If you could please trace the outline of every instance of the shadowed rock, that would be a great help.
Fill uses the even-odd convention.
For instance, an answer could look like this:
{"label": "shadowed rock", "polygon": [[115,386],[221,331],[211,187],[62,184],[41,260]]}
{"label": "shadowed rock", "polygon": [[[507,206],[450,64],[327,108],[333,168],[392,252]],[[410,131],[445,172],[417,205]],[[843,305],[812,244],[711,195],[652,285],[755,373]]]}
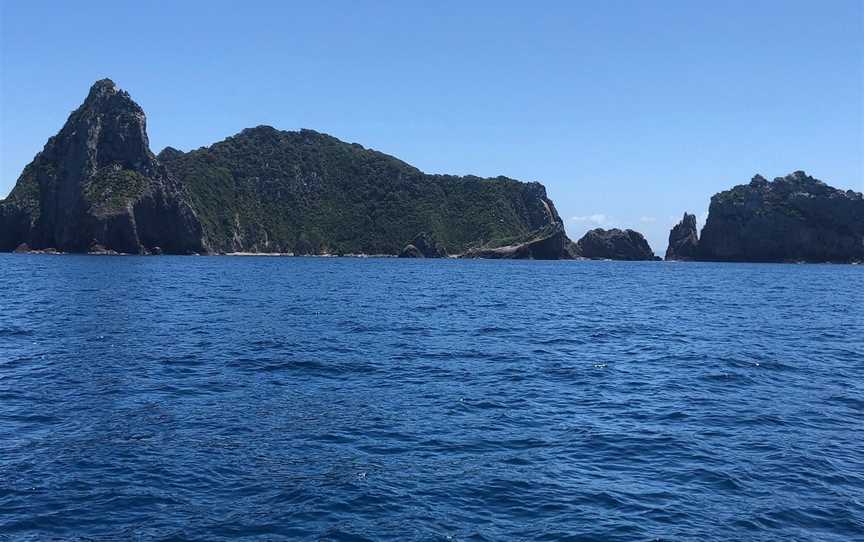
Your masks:
{"label": "shadowed rock", "polygon": [[447,257],[446,251],[433,239],[425,233],[421,233],[416,236],[412,242],[405,246],[399,254],[399,258],[443,258]]}
{"label": "shadowed rock", "polygon": [[630,229],[625,230],[615,229],[606,230],[601,228],[597,228],[586,233],[576,244],[576,250],[581,257],[592,259],[630,260],[655,260],[660,258],[655,256],[643,234]]}
{"label": "shadowed rock", "polygon": [[25,242],[32,251],[54,247],[65,252],[88,252],[93,245],[110,252],[143,253],[157,244],[170,253],[187,253],[204,251],[201,226],[182,186],[171,178],[149,150],[144,113],[125,91],[119,90],[111,80],[105,79],[94,84],[83,104],[72,113],[59,133],[49,139],[44,148],[23,171],[9,197],[0,203],[0,250],[12,250]]}
{"label": "shadowed rock", "polygon": [[407,244],[403,249],[398,256],[400,258],[425,258],[424,254],[413,244]]}
{"label": "shadowed rock", "polygon": [[792,261],[821,262],[851,262],[864,260],[864,199],[860,193],[835,189],[799,170],[792,174],[769,181],[757,174],[748,185],[739,185],[712,197],[708,216],[699,241],[698,259],[717,261],[744,261],[767,262]]}
{"label": "shadowed rock", "polygon": [[692,260],[697,258],[698,254],[698,236],[696,218],[693,214],[684,213],[682,220],[671,229],[669,237],[669,242],[665,256],[665,260]]}

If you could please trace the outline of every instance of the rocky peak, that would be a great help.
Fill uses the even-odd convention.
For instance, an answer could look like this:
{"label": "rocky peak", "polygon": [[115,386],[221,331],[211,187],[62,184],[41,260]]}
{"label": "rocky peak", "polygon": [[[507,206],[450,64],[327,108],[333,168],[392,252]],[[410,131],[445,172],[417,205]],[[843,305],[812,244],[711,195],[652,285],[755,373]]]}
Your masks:
{"label": "rocky peak", "polygon": [[685,212],[680,223],[680,224],[684,226],[688,229],[696,229],[696,217],[694,214],[690,214]]}
{"label": "rocky peak", "polygon": [[144,111],[125,91],[119,90],[111,79],[102,79],[93,85],[83,103],[69,117],[60,131],[48,140],[43,150],[24,170],[13,191],[14,201],[2,214],[14,218],[15,235],[1,240],[3,246],[22,242],[33,248],[50,247],[73,252],[87,251],[94,247],[121,252],[137,253],[150,251],[156,247],[174,252],[198,252],[202,250],[201,228],[183,190],[158,163],[149,148]]}
{"label": "rocky peak", "polygon": [[269,137],[278,136],[281,132],[272,126],[268,125],[257,125],[257,126],[246,128],[241,131],[239,135],[243,136],[256,137]]}
{"label": "rocky peak", "polygon": [[168,146],[158,153],[157,158],[160,162],[172,160],[182,156],[184,153],[180,150],[170,146]]}
{"label": "rocky peak", "polygon": [[696,218],[694,214],[689,214],[685,212],[681,221],[670,230],[668,247],[665,256],[665,260],[686,260],[695,259],[698,255],[698,236]]}
{"label": "rocky peak", "polygon": [[56,136],[50,139],[43,152],[48,160],[55,161],[67,181],[93,174],[98,170],[107,166],[113,166],[137,171],[144,174],[151,174],[155,166],[155,158],[150,151],[146,128],[146,117],[140,106],[132,100],[128,93],[118,89],[111,79],[102,79],[93,85],[82,105],[72,113],[64,126]]}
{"label": "rocky peak", "polygon": [[768,180],[759,174],[757,174],[751,179],[750,184],[753,186],[765,186],[768,184]]}
{"label": "rocky peak", "polygon": [[776,186],[780,186],[785,189],[812,194],[825,194],[836,191],[820,180],[814,178],[799,170],[783,177],[776,178],[772,184]]}
{"label": "rocky peak", "polygon": [[87,98],[84,103],[89,102],[124,91],[119,90],[114,81],[109,78],[105,78],[95,82],[91,87]]}

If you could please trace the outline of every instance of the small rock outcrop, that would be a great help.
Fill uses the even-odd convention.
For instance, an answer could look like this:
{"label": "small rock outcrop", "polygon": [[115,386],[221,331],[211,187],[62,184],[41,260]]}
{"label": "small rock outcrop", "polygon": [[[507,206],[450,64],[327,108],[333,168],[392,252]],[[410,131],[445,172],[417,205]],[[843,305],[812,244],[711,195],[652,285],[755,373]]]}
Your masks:
{"label": "small rock outcrop", "polygon": [[420,233],[407,245],[403,248],[397,257],[404,258],[443,258],[447,257],[446,251],[433,239],[425,233]]}
{"label": "small rock outcrop", "polygon": [[713,196],[709,208],[709,214],[699,240],[698,259],[715,261],[778,262],[788,261],[849,263],[864,260],[864,198],[861,193],[836,189],[799,170],[784,177],[779,177],[770,182],[758,174],[746,185],[739,185]]}
{"label": "small rock outcrop", "polygon": [[426,258],[423,254],[416,246],[412,244],[407,244],[403,249],[398,256],[400,258]]}
{"label": "small rock outcrop", "polygon": [[72,113],[59,133],[48,140],[44,148],[24,170],[8,198],[0,202],[0,251],[11,251],[25,243],[31,251],[52,248],[65,252],[87,252],[96,246],[102,251],[141,254],[158,245],[166,252],[182,254],[205,251],[201,225],[182,185],[173,179],[150,152],[144,112],[125,91],[119,90],[111,80],[105,79],[94,84],[83,104]]}
{"label": "small rock outcrop", "polygon": [[572,259],[571,247],[572,243],[566,236],[563,225],[557,223],[551,226],[532,232],[527,235],[514,239],[503,241],[493,245],[487,245],[469,250],[460,257],[465,258],[554,260]]}
{"label": "small rock outcrop", "polygon": [[698,234],[695,214],[684,213],[682,220],[671,229],[669,237],[669,242],[665,256],[665,260],[695,260],[698,256]]}
{"label": "small rock outcrop", "polygon": [[591,259],[628,260],[632,261],[645,260],[657,260],[647,241],[641,233],[630,229],[625,230],[615,229],[606,230],[601,228],[597,228],[586,233],[576,244],[576,250],[581,257]]}

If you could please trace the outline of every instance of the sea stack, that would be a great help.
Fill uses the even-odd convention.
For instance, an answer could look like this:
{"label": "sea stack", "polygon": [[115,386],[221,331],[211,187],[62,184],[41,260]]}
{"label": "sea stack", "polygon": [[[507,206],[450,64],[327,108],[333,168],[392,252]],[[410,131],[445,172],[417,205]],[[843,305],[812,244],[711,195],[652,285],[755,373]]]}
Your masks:
{"label": "sea stack", "polygon": [[695,260],[698,256],[698,236],[696,218],[693,214],[684,213],[682,220],[671,229],[669,237],[669,242],[665,256],[665,260]]}
{"label": "sea stack", "polygon": [[597,228],[586,233],[576,244],[576,251],[582,258],[595,259],[628,260],[634,261],[643,260],[658,260],[647,241],[642,234],[631,229],[621,230],[616,228],[608,230]]}
{"label": "sea stack", "polygon": [[55,249],[63,252],[146,253],[156,250],[184,254],[204,251],[202,229],[186,192],[157,161],[149,148],[144,111],[109,79],[103,79],[93,85],[84,103],[72,113],[58,134],[50,138],[44,148],[23,171],[9,197],[0,203],[0,250],[9,251],[25,246],[33,250]]}

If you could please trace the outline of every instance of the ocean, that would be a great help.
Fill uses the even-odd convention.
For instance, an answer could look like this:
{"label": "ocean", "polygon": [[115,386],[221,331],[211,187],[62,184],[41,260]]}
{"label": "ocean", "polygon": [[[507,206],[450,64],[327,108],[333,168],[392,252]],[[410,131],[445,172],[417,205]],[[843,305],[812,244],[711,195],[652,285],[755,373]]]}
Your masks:
{"label": "ocean", "polygon": [[864,266],[578,261],[399,260],[370,258],[53,256],[0,254],[0,540],[380,540],[407,541],[864,540]]}

